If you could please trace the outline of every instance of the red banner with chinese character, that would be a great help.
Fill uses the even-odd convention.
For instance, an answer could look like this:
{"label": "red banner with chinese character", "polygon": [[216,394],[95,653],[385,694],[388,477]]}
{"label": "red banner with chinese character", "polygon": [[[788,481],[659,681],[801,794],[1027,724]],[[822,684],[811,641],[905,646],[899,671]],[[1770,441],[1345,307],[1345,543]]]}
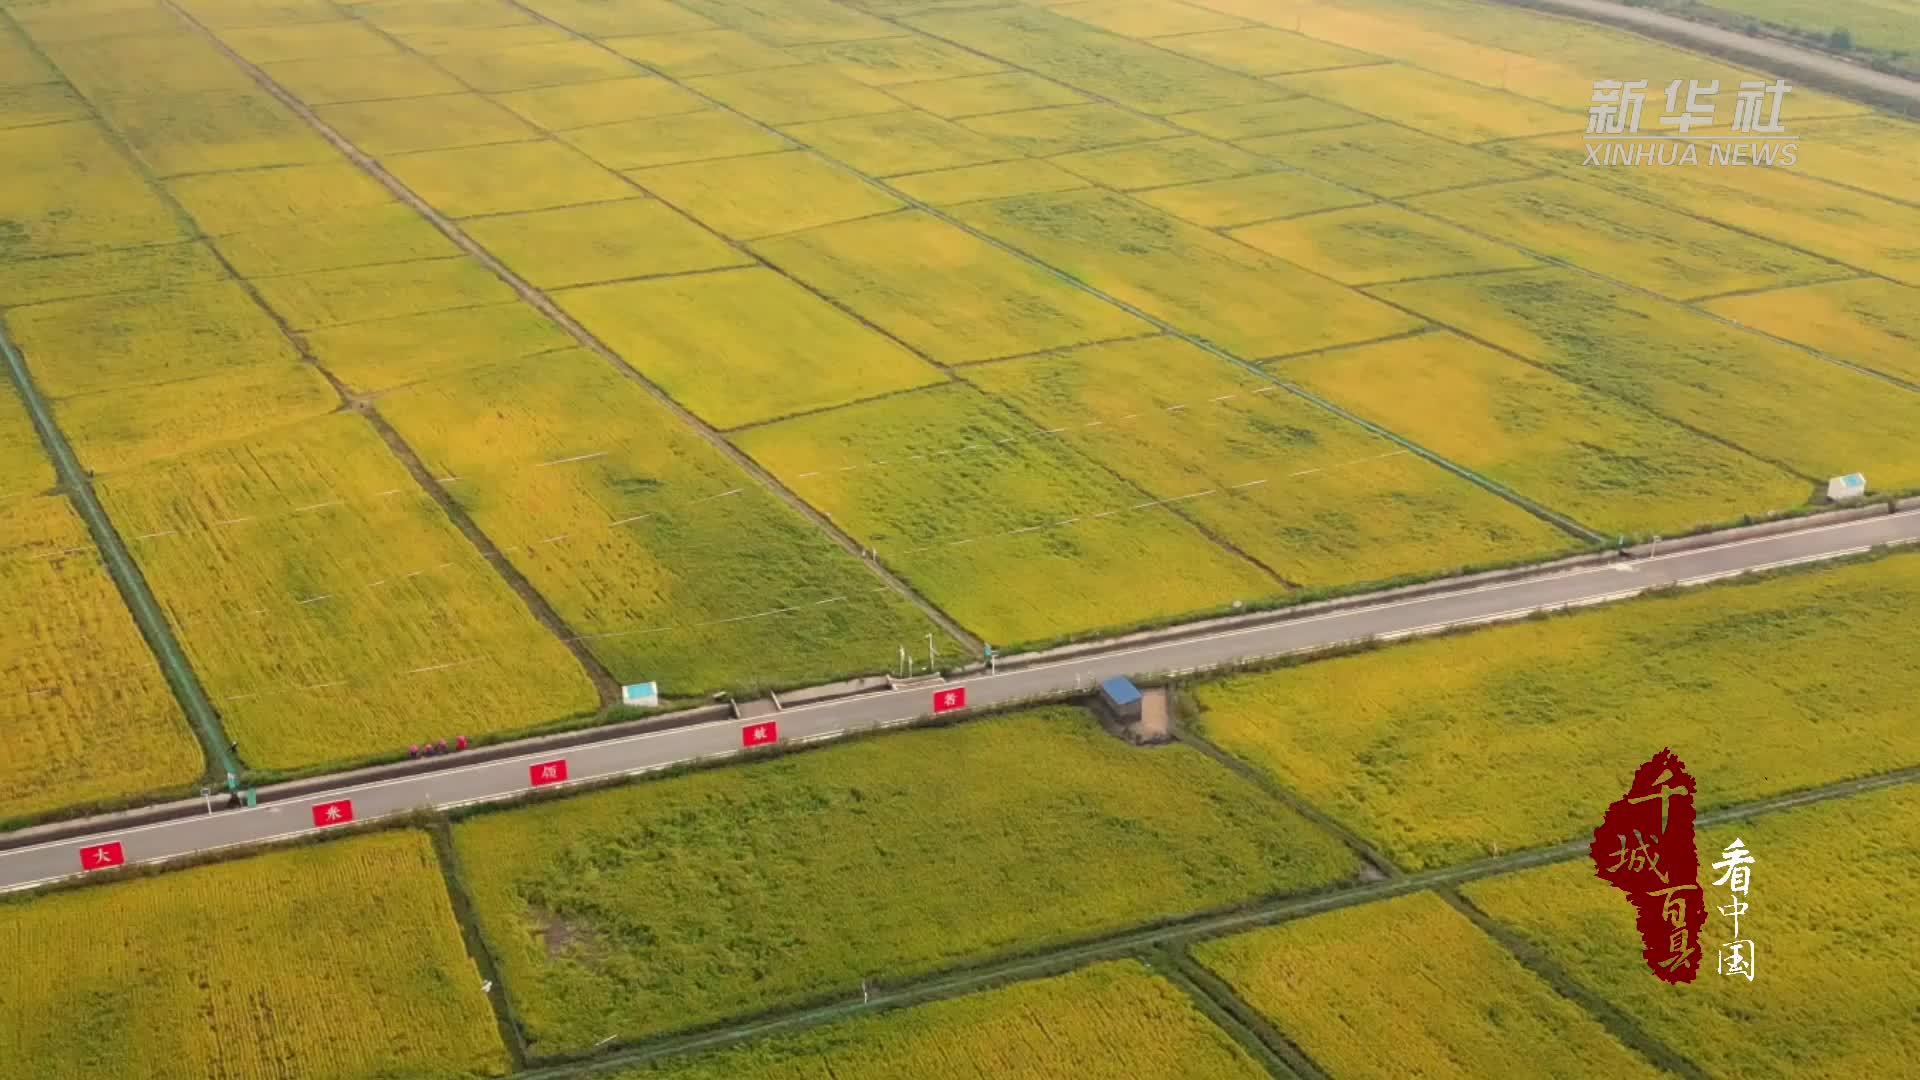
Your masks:
{"label": "red banner with chinese character", "polygon": [[1637,769],[1627,794],[1610,805],[1590,849],[1598,877],[1624,892],[1635,908],[1646,961],[1654,976],[1671,983],[1693,982],[1701,963],[1700,938],[1706,919],[1706,909],[1698,878],[1699,868],[1694,829],[1696,784],[1682,762],[1667,748]]}
{"label": "red banner with chinese character", "polygon": [[529,776],[531,785],[536,787],[565,782],[568,778],[568,767],[565,758],[552,761],[540,763],[529,766]]}
{"label": "red banner with chinese character", "polygon": [[316,828],[347,824],[355,821],[352,800],[337,800],[329,802],[313,805],[311,809],[313,823]]}
{"label": "red banner with chinese character", "polygon": [[771,745],[778,741],[778,723],[773,721],[769,721],[747,726],[742,728],[741,737],[743,749]]}
{"label": "red banner with chinese character", "polygon": [[933,699],[933,712],[937,714],[966,707],[967,697],[966,688],[962,686],[935,692]]}
{"label": "red banner with chinese character", "polygon": [[79,852],[82,871],[91,871],[118,867],[124,865],[123,845],[117,841],[88,847],[82,847]]}

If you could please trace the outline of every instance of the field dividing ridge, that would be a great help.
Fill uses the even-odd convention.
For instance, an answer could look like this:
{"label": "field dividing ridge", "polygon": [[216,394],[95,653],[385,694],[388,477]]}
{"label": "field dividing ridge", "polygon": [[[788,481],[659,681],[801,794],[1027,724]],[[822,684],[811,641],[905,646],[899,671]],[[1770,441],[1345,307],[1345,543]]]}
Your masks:
{"label": "field dividing ridge", "polygon": [[142,634],[153,651],[168,684],[185,711],[206,756],[209,773],[240,774],[242,767],[230,749],[231,743],[201,685],[140,572],[94,492],[88,472],[81,467],[38,392],[20,354],[0,326],[0,353],[4,353],[10,378],[27,407],[35,428],[55,467],[64,490],[82,516]]}
{"label": "field dividing ridge", "polygon": [[[167,6],[193,25],[204,38],[275,98],[302,118],[330,144],[427,220],[457,246],[491,270],[524,300],[566,331],[583,346],[633,380],[729,460],[830,537],[845,553],[861,555],[861,546],[679,402],[638,371],[549,297],[502,263],[461,228],[401,182],[396,176],[322,121],[312,110],[260,68],[239,56],[213,32],[170,0],[164,0]],[[977,653],[982,643],[876,562],[863,560],[871,572],[916,606],[957,641]],[[545,18],[532,11],[527,12],[544,22]]]}

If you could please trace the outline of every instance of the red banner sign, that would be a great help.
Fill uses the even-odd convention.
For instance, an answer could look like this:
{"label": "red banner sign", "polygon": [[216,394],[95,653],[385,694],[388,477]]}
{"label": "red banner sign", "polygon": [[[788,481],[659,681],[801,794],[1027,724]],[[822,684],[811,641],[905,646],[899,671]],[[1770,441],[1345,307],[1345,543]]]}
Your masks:
{"label": "red banner sign", "polygon": [[772,720],[743,727],[741,735],[742,747],[749,748],[771,745],[778,741],[778,724]]}
{"label": "red banner sign", "polygon": [[352,800],[337,800],[329,802],[317,804],[312,807],[312,815],[314,826],[320,828],[351,823],[354,819]]}
{"label": "red banner sign", "polygon": [[1699,867],[1695,836],[1695,782],[1672,750],[1664,749],[1637,770],[1627,794],[1610,805],[1589,849],[1598,877],[1624,892],[1636,910],[1636,924],[1642,938],[1644,959],[1655,977],[1670,983],[1693,982],[1701,962],[1700,935],[1706,920],[1706,907],[1698,879]]}
{"label": "red banner sign", "polygon": [[117,841],[83,848],[78,851],[82,870],[87,871],[107,869],[124,865],[124,854],[122,844]]}
{"label": "red banner sign", "polygon": [[531,786],[537,787],[564,782],[568,779],[568,769],[566,760],[562,759],[553,761],[535,764],[528,767]]}
{"label": "red banner sign", "polygon": [[967,695],[965,687],[957,687],[936,692],[933,697],[933,712],[936,714],[965,708],[967,703]]}

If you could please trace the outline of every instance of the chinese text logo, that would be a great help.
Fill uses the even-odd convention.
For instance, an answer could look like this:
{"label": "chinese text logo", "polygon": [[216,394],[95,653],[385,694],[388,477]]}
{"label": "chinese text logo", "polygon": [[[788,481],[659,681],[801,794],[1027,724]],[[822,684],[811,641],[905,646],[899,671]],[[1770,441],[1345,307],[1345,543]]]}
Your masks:
{"label": "chinese text logo", "polygon": [[1637,770],[1625,796],[1610,805],[1590,849],[1598,877],[1624,892],[1634,907],[1645,959],[1654,976],[1671,983],[1692,982],[1701,962],[1699,942],[1706,920],[1706,907],[1698,880],[1699,866],[1694,834],[1694,780],[1670,749],[1664,749]]}
{"label": "chinese text logo", "polygon": [[1642,132],[1642,118],[1649,86],[1648,80],[1601,80],[1594,83],[1586,131],[1586,166],[1642,165],[1708,165],[1790,167],[1797,163],[1797,140],[1783,125],[1780,112],[1791,87],[1785,80],[1741,82],[1735,96],[1729,127],[1721,134],[1694,134],[1695,129],[1718,130],[1717,99],[1721,93],[1719,81],[1673,80],[1665,86],[1663,107],[1651,132]]}
{"label": "chinese text logo", "polygon": [[1744,976],[1750,983],[1755,977],[1755,943],[1740,937],[1740,919],[1750,907],[1745,901],[1751,882],[1751,867],[1756,861],[1738,836],[1722,851],[1722,858],[1712,864],[1712,869],[1723,871],[1712,885],[1726,888],[1731,902],[1719,908],[1719,914],[1731,920],[1731,939],[1721,945],[1716,969],[1723,975]]}

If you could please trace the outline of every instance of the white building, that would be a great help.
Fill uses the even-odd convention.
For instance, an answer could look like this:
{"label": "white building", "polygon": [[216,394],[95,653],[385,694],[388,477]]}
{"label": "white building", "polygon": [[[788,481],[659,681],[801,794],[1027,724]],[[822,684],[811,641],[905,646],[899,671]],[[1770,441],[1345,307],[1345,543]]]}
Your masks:
{"label": "white building", "polygon": [[1830,479],[1827,491],[1828,500],[1836,502],[1864,497],[1867,489],[1864,474],[1854,473]]}

